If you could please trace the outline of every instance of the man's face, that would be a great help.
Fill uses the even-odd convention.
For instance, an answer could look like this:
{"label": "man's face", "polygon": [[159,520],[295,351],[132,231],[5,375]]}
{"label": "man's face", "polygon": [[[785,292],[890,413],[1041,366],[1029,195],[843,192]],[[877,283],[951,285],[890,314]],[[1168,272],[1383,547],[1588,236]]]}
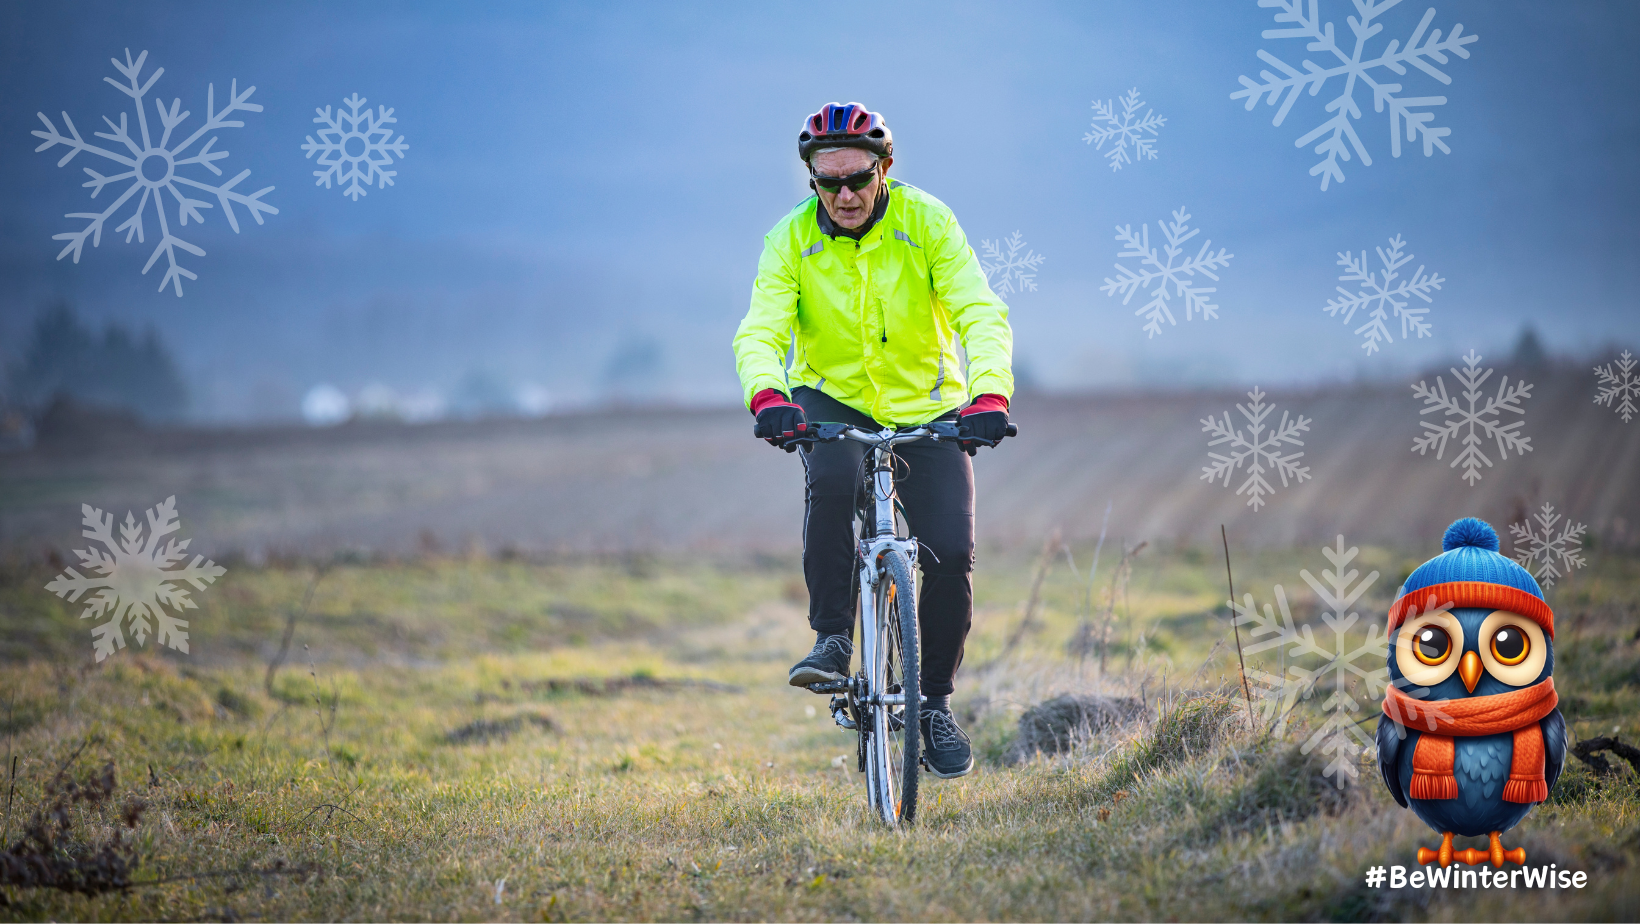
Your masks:
{"label": "man's face", "polygon": [[[851,190],[845,184],[833,192],[817,185],[817,194],[834,222],[844,229],[853,230],[863,226],[871,215],[882,186],[881,169],[871,184],[858,191]],[[845,177],[869,169],[876,159],[871,153],[860,149],[846,148],[816,154],[811,160],[811,173],[820,176]],[[884,171],[892,158],[880,162]]]}

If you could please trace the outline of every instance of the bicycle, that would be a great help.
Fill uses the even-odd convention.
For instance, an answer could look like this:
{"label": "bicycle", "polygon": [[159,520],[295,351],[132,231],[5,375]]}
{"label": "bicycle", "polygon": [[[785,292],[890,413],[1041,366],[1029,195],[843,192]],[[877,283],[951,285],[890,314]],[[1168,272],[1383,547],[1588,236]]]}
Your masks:
{"label": "bicycle", "polygon": [[[894,485],[895,445],[922,439],[957,442],[964,440],[991,447],[996,442],[974,438],[955,422],[938,421],[913,427],[875,431],[839,423],[811,423],[809,434],[786,441],[787,446],[853,440],[871,447],[862,476],[871,489],[871,502],[858,507],[856,604],[861,669],[848,679],[808,685],[809,691],[833,694],[828,707],[837,726],[857,732],[857,767],[865,775],[870,810],[893,828],[915,819],[919,774],[921,705],[916,582],[912,565],[917,559],[919,544],[913,536],[899,536],[895,513],[903,513]],[[1006,436],[1017,436],[1017,426],[1008,424]]]}

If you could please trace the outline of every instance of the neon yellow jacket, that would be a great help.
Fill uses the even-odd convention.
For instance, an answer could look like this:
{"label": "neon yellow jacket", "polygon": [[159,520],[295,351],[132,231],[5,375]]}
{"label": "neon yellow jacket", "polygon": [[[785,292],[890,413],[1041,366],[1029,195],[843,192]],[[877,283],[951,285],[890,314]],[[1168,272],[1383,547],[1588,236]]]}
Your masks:
{"label": "neon yellow jacket", "polygon": [[[985,392],[1012,398],[1012,337],[1007,306],[991,291],[977,259],[948,206],[915,187],[889,179],[889,202],[883,216],[860,241],[824,235],[816,218],[818,199],[810,196],[766,234],[749,309],[734,338],[733,347],[747,406],[755,394],[769,387],[787,393],[800,384],[815,388],[887,426],[923,424]],[[968,360],[965,371],[959,345]]]}

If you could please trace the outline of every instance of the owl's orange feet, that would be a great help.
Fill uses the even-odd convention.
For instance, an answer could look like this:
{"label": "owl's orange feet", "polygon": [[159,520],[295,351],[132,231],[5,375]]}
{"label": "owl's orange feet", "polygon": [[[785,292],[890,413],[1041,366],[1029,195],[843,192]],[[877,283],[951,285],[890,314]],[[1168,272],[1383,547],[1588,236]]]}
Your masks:
{"label": "owl's orange feet", "polygon": [[[1505,851],[1502,845],[1500,832],[1493,831],[1489,835],[1489,847],[1485,850],[1470,848],[1459,851],[1450,851],[1450,835],[1443,843],[1443,852],[1450,852],[1450,860],[1443,860],[1442,866],[1453,860],[1472,866],[1490,863],[1496,868],[1502,868],[1507,860],[1523,867],[1526,862],[1526,855],[1523,847]],[[1435,851],[1419,850],[1419,859],[1421,864],[1436,857]]]}
{"label": "owl's orange feet", "polygon": [[1453,832],[1443,832],[1443,840],[1438,850],[1419,847],[1417,853],[1417,859],[1418,865],[1423,866],[1437,860],[1441,867],[1447,867],[1454,861]]}
{"label": "owl's orange feet", "polygon": [[1526,853],[1524,848],[1516,848],[1512,850],[1506,850],[1501,846],[1500,832],[1493,831],[1489,835],[1489,844],[1488,859],[1495,868],[1502,868],[1506,860],[1521,866],[1526,865]]}

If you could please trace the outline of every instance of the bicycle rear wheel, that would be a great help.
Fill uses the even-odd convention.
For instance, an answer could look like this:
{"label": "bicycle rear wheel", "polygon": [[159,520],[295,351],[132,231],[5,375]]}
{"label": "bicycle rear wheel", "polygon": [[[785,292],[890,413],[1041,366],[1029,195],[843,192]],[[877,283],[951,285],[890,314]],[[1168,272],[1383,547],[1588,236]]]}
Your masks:
{"label": "bicycle rear wheel", "polygon": [[920,670],[915,590],[909,563],[900,551],[885,551],[880,562],[881,577],[875,591],[876,630],[879,635],[875,653],[882,670],[868,670],[868,676],[881,678],[881,687],[872,690],[873,694],[881,693],[891,701],[872,705],[867,743],[867,774],[872,806],[889,825],[913,822],[916,813],[920,762]]}

